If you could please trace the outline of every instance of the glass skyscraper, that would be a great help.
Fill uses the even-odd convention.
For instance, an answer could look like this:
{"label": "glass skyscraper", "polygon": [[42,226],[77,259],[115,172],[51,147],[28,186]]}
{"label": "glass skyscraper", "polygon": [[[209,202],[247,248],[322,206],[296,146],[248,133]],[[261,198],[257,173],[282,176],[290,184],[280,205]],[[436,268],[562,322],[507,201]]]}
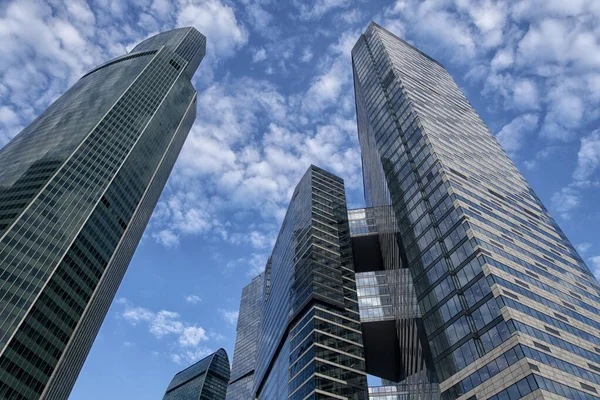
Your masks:
{"label": "glass skyscraper", "polygon": [[[383,234],[379,236],[384,269],[408,270],[420,311],[421,324],[416,324],[418,351],[408,352],[414,359],[413,369],[403,375],[403,384],[418,388],[418,383],[438,385],[442,399],[600,399],[600,289],[596,280],[546,209],[479,117],[443,66],[386,30],[372,23],[358,41],[352,52],[358,127],[367,207],[383,209]],[[415,332],[400,316],[406,308],[400,300],[395,312],[398,341],[405,344]],[[425,390],[416,389],[411,398],[424,398]],[[390,220],[395,223],[394,229],[388,230]],[[399,271],[394,276],[406,276]]]}
{"label": "glass skyscraper", "polygon": [[230,377],[230,367],[226,351],[221,349],[176,374],[170,383],[162,400],[226,400],[227,385]]}
{"label": "glass skyscraper", "polygon": [[254,373],[256,365],[258,338],[262,314],[264,298],[263,294],[264,290],[264,272],[253,279],[250,284],[243,288],[242,293],[236,331],[236,339],[233,358],[230,382],[227,391],[227,400],[246,400],[251,399],[254,381]]}
{"label": "glass skyscraper", "polygon": [[315,166],[311,166],[300,181],[294,192],[265,273],[263,314],[258,341],[257,358],[253,393],[260,399],[367,399],[368,395],[351,246],[343,180]]}
{"label": "glass skyscraper", "polygon": [[193,28],[183,28],[159,34],[142,42],[129,53],[99,66],[85,75],[0,151],[0,399],[66,399],[69,394],[108,309],[181,148],[194,121],[196,110],[196,92],[190,81],[205,53],[205,37]]}

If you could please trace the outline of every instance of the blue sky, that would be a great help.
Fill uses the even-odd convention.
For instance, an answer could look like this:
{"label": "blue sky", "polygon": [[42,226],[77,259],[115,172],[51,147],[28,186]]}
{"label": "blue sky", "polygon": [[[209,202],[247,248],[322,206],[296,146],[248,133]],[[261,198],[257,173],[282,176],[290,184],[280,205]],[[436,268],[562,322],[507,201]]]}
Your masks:
{"label": "blue sky", "polygon": [[295,184],[311,162],[345,178],[350,206],[362,206],[360,162],[355,123],[350,50],[370,20],[375,20],[444,64],[592,268],[600,270],[599,194],[600,180],[600,3],[596,0],[537,0],[519,1],[441,0],[356,1],[344,0],[244,0],[236,2],[224,0],[52,0],[0,0],[0,147],[6,143],[86,71],[132,48],[134,44],[159,31],[192,24],[208,37],[208,53],[193,80],[198,90],[198,118],[70,398],[73,400],[160,398],[174,373],[221,346],[232,356],[241,288],[263,268]]}

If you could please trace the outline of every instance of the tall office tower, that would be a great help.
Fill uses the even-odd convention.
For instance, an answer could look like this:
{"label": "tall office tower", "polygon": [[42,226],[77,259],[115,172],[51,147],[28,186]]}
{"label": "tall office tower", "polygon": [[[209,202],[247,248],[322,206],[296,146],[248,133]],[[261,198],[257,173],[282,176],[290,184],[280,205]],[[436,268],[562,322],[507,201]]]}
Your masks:
{"label": "tall office tower", "polygon": [[196,94],[190,80],[205,53],[205,37],[193,28],[183,28],[159,34],[142,42],[129,53],[97,67],[85,75],[0,151],[0,399],[66,399],[70,392],[128,265],[170,172],[195,118]]}
{"label": "tall office tower", "polygon": [[[433,363],[418,363],[428,370],[427,379],[437,379],[443,399],[499,399],[538,398],[600,399],[600,289],[595,279],[533,191],[478,116],[443,66],[377,25],[371,23],[352,51],[359,139],[361,147],[366,200],[369,207],[389,207],[397,225],[398,235],[388,241],[400,249],[399,269],[409,269],[421,312],[426,340],[421,342],[423,354],[431,353]],[[407,334],[398,320],[400,341]]]}
{"label": "tall office tower", "polygon": [[260,399],[329,399],[333,398],[368,399],[367,387],[353,267],[352,255],[343,180],[315,166],[311,166],[296,187],[265,273],[265,302],[259,337],[257,366],[255,371],[254,394]]}
{"label": "tall office tower", "polygon": [[251,283],[243,288],[240,304],[236,333],[236,340],[233,358],[230,383],[227,389],[227,400],[246,400],[251,399],[254,380],[254,372],[256,363],[258,339],[264,299],[263,295],[264,289],[264,272],[252,279]]}
{"label": "tall office tower", "polygon": [[223,348],[219,350],[176,374],[170,383],[162,400],[226,400],[227,385],[230,377],[230,367],[227,353]]}

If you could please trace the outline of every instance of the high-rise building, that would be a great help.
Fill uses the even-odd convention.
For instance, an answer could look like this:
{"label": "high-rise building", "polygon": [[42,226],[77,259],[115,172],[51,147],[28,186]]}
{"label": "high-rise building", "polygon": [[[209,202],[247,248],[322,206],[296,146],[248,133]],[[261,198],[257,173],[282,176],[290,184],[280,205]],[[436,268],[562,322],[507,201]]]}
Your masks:
{"label": "high-rise building", "polygon": [[[505,153],[442,65],[384,29],[372,23],[352,50],[357,117],[367,207],[384,210],[383,234],[379,236],[384,269],[397,272],[391,276],[410,278],[419,307],[422,324],[407,324],[401,317],[408,307],[398,300],[394,313],[400,349],[404,343],[415,343],[412,369],[403,374],[403,383],[416,390],[410,398],[422,398],[426,390],[438,384],[442,399],[600,399],[600,288],[592,274],[524,178]],[[365,335],[367,368],[369,364],[369,344]],[[390,220],[395,223],[394,234],[389,233]],[[416,332],[418,341],[411,342]]]}
{"label": "high-rise building", "polygon": [[219,350],[176,374],[170,383],[162,400],[226,400],[227,385],[230,377],[230,367],[227,353],[223,348]]}
{"label": "high-rise building", "polygon": [[248,400],[252,398],[252,393],[254,382],[254,373],[256,364],[258,339],[264,299],[264,272],[252,279],[251,283],[243,288],[242,293],[237,324],[235,345],[232,365],[230,382],[227,391],[227,400]]}
{"label": "high-rise building", "polygon": [[368,399],[362,339],[357,301],[352,255],[343,180],[315,166],[311,166],[296,187],[265,272],[263,315],[259,335],[258,350],[253,393],[260,399],[329,399],[333,398]]}
{"label": "high-rise building", "polygon": [[170,172],[195,118],[196,108],[196,92],[190,81],[205,53],[205,37],[193,28],[183,28],[159,34],[142,42],[131,51],[88,72],[0,151],[0,399],[66,399],[69,394],[114,296]]}

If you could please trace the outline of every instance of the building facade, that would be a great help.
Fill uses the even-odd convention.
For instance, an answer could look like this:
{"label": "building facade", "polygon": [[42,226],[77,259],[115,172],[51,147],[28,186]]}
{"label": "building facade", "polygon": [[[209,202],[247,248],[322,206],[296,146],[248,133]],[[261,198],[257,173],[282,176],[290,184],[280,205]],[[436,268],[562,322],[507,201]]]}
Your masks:
{"label": "building facade", "polygon": [[311,166],[296,187],[265,272],[263,315],[260,330],[253,393],[259,399],[368,399],[362,339],[357,301],[352,255],[343,180],[315,166]]}
{"label": "building facade", "polygon": [[[412,353],[416,368],[427,372],[407,374],[403,382],[417,388],[419,383],[438,384],[442,399],[600,399],[600,288],[592,274],[524,178],[505,153],[442,65],[372,22],[352,51],[358,127],[367,207],[386,208],[383,226],[388,227],[390,219],[396,223],[397,234],[380,236],[385,269],[408,270],[420,310],[424,340],[420,341],[422,353]],[[397,319],[397,337],[402,344],[411,333],[411,329]],[[422,398],[426,390],[417,389],[411,398]]]}
{"label": "building facade", "polygon": [[250,282],[242,291],[236,331],[236,340],[232,365],[230,382],[227,391],[227,400],[246,400],[251,399],[254,382],[254,373],[256,364],[258,339],[264,300],[264,273],[261,273]]}
{"label": "building facade", "polygon": [[176,374],[170,383],[162,400],[225,400],[226,396],[228,382],[230,378],[230,367],[227,353],[223,348],[219,350]]}
{"label": "building facade", "polygon": [[0,151],[0,399],[67,399],[182,146],[195,119],[196,92],[190,81],[205,53],[205,37],[193,28],[183,28],[159,34],[142,42],[129,53],[97,67],[85,75]]}

